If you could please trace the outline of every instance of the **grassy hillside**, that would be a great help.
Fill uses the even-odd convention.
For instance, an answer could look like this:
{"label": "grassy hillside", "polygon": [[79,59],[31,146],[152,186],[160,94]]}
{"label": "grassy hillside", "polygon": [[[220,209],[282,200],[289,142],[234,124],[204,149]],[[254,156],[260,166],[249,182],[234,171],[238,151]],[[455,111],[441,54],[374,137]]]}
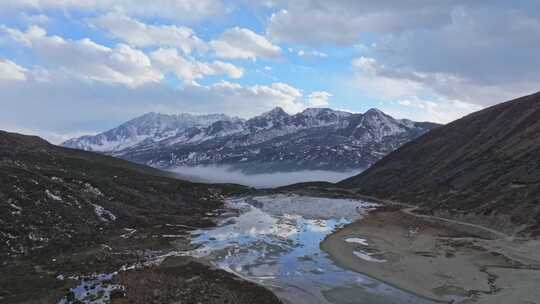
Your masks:
{"label": "grassy hillside", "polygon": [[[224,196],[245,191],[246,187],[235,185],[212,185],[188,182],[172,178],[170,174],[154,169],[103,155],[55,146],[39,138],[0,131],[0,218],[0,302],[19,303],[53,303],[65,292],[71,281],[57,278],[57,274],[85,274],[102,271],[115,271],[122,265],[136,263],[159,250],[173,250],[171,240],[162,236],[166,234],[187,235],[179,240],[189,242],[188,229],[213,225],[211,217],[222,205]],[[182,271],[171,274],[171,279],[181,280]],[[138,231],[133,237],[127,238],[121,236],[129,231]],[[255,292],[272,295],[262,288],[255,287]],[[214,270],[205,268],[210,278]],[[229,275],[229,280],[238,280]]]}
{"label": "grassy hillside", "polygon": [[540,234],[540,92],[491,107],[469,115],[442,127],[433,130],[411,142],[385,157],[363,173],[341,182],[339,186],[353,189],[362,194],[397,200],[423,206],[426,212],[446,213],[452,216],[488,224],[503,230],[535,235]]}

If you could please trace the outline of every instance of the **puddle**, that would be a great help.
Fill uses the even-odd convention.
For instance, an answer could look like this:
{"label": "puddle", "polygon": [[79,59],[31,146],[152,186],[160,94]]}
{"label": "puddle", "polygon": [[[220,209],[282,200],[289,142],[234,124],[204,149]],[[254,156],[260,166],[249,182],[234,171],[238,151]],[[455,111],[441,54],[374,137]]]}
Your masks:
{"label": "puddle", "polygon": [[[125,293],[125,287],[119,284],[114,284],[114,278],[119,272],[128,271],[140,268],[158,265],[168,257],[173,256],[185,255],[187,253],[180,251],[169,251],[165,252],[157,251],[146,251],[147,261],[129,265],[124,265],[117,271],[109,273],[97,273],[81,276],[68,277],[73,280],[78,281],[78,285],[70,289],[68,293],[64,297],[59,300],[57,304],[107,304],[111,303],[112,296],[116,294],[119,295]],[[65,279],[64,274],[57,277],[62,280]]]}
{"label": "puddle", "polygon": [[124,287],[120,285],[112,283],[112,279],[118,273],[104,273],[102,274],[96,274],[89,276],[75,278],[80,280],[79,285],[70,289],[68,295],[61,299],[58,304],[73,304],[77,303],[96,304],[101,304],[110,303],[111,295],[117,292],[124,293]]}
{"label": "puddle", "polygon": [[[320,248],[320,243],[326,236],[342,226],[362,217],[374,204],[355,200],[319,198],[291,195],[271,195],[227,200],[228,207],[239,211],[238,215],[221,219],[217,227],[193,232],[193,243],[199,247],[189,254],[198,257],[205,257],[221,268],[263,285],[274,291],[286,303],[334,303],[338,304],[353,303],[410,303],[421,304],[430,302],[358,273],[342,269],[334,264]],[[367,241],[363,239],[350,237],[347,241],[367,246]],[[366,252],[366,258],[375,259]]]}

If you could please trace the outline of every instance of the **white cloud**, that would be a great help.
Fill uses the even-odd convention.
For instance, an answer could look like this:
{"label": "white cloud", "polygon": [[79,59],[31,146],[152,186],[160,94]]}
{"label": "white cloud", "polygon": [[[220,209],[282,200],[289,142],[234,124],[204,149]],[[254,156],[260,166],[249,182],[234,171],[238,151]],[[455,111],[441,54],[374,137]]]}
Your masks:
{"label": "white cloud", "polygon": [[[283,93],[284,95],[289,96],[294,98],[302,96],[302,92],[298,89],[288,84],[280,82],[276,83],[272,83],[271,88],[277,92]],[[265,86],[260,86],[263,87]]]}
{"label": "white cloud", "polygon": [[314,107],[324,107],[329,105],[329,98],[333,95],[329,93],[324,91],[315,91],[308,95],[308,102],[309,106]]}
{"label": "white cloud", "polygon": [[352,60],[352,67],[355,74],[353,78],[354,86],[376,97],[387,99],[400,99],[404,97],[429,95],[436,96],[436,100],[451,100],[473,105],[485,106],[512,99],[526,94],[533,93],[536,87],[531,80],[524,80],[518,83],[510,82],[491,84],[479,83],[459,75],[440,72],[421,72],[408,67],[401,68],[391,67],[381,64],[378,60],[368,57],[359,57]]}
{"label": "white cloud", "polygon": [[244,70],[230,63],[220,61],[216,60],[211,63],[206,63],[207,66],[213,71],[210,75],[226,74],[227,75],[231,78],[241,78],[244,74]]}
{"label": "white cloud", "polygon": [[368,57],[359,57],[352,60],[352,66],[355,73],[353,80],[355,86],[363,91],[376,97],[381,97],[387,99],[392,99],[401,98],[405,96],[415,96],[427,89],[419,82],[405,78],[393,77],[387,74],[384,66],[379,65],[376,59]]}
{"label": "white cloud", "polygon": [[[253,116],[269,110],[277,106],[281,107],[286,111],[290,113],[295,113],[304,109],[308,106],[301,91],[297,88],[285,83],[278,82],[267,85],[242,86],[240,84],[222,81],[207,87],[193,87],[192,89],[200,90],[213,97],[209,99],[216,103],[216,106],[226,113],[247,117]],[[206,96],[203,98],[210,98]]]}
{"label": "white cloud", "polygon": [[386,65],[387,70],[399,71],[398,78],[406,78],[418,81],[450,99],[455,99],[484,106],[521,96],[538,90],[537,84],[540,80],[540,74],[536,72],[540,67],[536,49],[540,49],[540,40],[530,38],[540,36],[540,16],[529,12],[539,10],[540,5],[531,4],[513,7],[506,7],[511,3],[495,2],[494,6],[472,5],[457,6],[446,11],[447,23],[438,27],[385,36],[366,50]]}
{"label": "white cloud", "polygon": [[[366,94],[382,99],[384,104],[391,104],[398,105],[387,108],[383,107],[385,111],[398,117],[405,117],[416,120],[432,121],[446,123],[483,108],[481,106],[461,100],[449,98],[435,89],[440,84],[436,82],[446,83],[454,81],[454,85],[461,80],[446,75],[434,74],[428,75],[416,72],[389,69],[373,58],[365,57],[358,57],[351,62],[355,75],[353,79],[354,85]],[[426,95],[431,97],[428,99],[418,97]],[[402,111],[406,107],[410,111]]]}
{"label": "white cloud", "polygon": [[122,40],[131,45],[138,47],[145,47],[160,46],[175,47],[187,54],[191,53],[193,49],[205,50],[207,47],[204,41],[197,37],[193,30],[187,27],[172,25],[152,25],[146,24],[134,19],[116,12],[112,12],[107,14],[96,17],[89,20],[89,24],[93,26],[108,31],[114,37]]}
{"label": "white cloud", "polygon": [[322,181],[337,182],[358,174],[360,170],[354,170],[346,172],[342,172],[318,170],[310,170],[290,172],[283,172],[264,174],[245,174],[240,171],[237,171],[227,166],[186,166],[184,167],[177,167],[172,171],[179,174],[180,178],[184,178],[188,176],[193,179],[195,178],[203,182],[216,183],[236,183],[258,188],[269,188],[290,185],[296,183],[312,181]]}
{"label": "white cloud", "polygon": [[118,8],[126,13],[130,15],[144,17],[159,17],[172,20],[195,21],[225,14],[231,11],[222,0],[155,0],[151,1],[129,0],[95,0],[98,4],[99,8],[104,9],[109,9],[112,7]]}
{"label": "white cloud", "polygon": [[439,97],[433,100],[426,100],[415,97],[409,97],[409,98],[397,100],[397,104],[402,107],[407,108],[408,112],[398,107],[394,107],[390,106],[386,111],[391,114],[397,117],[406,117],[418,121],[432,121],[442,123],[447,123],[471,113],[482,109],[482,107],[477,105],[464,102],[457,100],[453,100]]}
{"label": "white cloud", "polygon": [[243,76],[243,70],[229,63],[219,61],[215,61],[211,63],[200,62],[186,58],[179,54],[176,49],[170,48],[169,49],[161,48],[150,54],[153,62],[164,72],[171,72],[188,83],[192,83],[196,80],[210,75],[220,75],[224,74],[232,78],[239,78]]}
{"label": "white cloud", "polygon": [[21,18],[25,23],[30,24],[45,24],[50,22],[51,20],[51,18],[46,15],[42,14],[28,14],[24,12],[22,13],[21,14]]}
{"label": "white cloud", "polygon": [[112,48],[98,44],[89,39],[76,40],[67,40],[58,36],[48,36],[45,30],[36,26],[32,26],[25,32],[5,27],[2,28],[13,40],[31,49],[41,61],[49,68],[63,70],[72,75],[90,80],[108,83],[121,84],[131,87],[136,87],[146,83],[159,82],[163,77],[162,73],[152,67],[150,59],[144,53],[125,44],[119,44]]}
{"label": "white cloud", "polygon": [[329,15],[327,11],[319,11],[315,10],[307,11],[293,9],[293,11],[283,9],[271,15],[268,25],[267,31],[269,36],[275,41],[306,45],[337,44],[349,44],[359,39],[358,31],[362,23],[355,20],[351,20],[338,15]]}
{"label": "white cloud", "polygon": [[230,11],[226,6],[222,0],[156,0],[150,1],[128,0],[18,0],[10,1],[0,1],[0,11],[8,12],[22,9],[49,10],[63,10],[92,11],[108,11],[115,10],[120,11],[130,16],[147,17],[158,17],[171,20],[192,21],[196,21],[211,17],[225,14]]}
{"label": "white cloud", "polygon": [[353,59],[352,64],[353,67],[361,70],[368,73],[372,74],[376,72],[377,68],[377,63],[376,59],[362,56],[357,58]]}
{"label": "white cloud", "polygon": [[26,72],[27,74],[27,69],[24,68],[9,60],[0,58],[0,81],[23,81],[27,79]]}
{"label": "white cloud", "polygon": [[[153,51],[148,55],[142,51],[125,44],[121,43],[112,48],[98,44],[89,39],[71,40],[56,36],[50,36],[42,27],[32,26],[26,32],[2,26],[0,30],[14,41],[30,49],[35,55],[39,62],[38,67],[32,71],[32,77],[42,81],[50,81],[51,72],[57,79],[59,73],[83,79],[112,84],[121,84],[132,88],[147,84],[160,82],[164,77],[164,73],[172,73],[187,84],[195,84],[195,80],[208,76],[216,76],[225,75],[230,78],[241,78],[244,74],[244,70],[230,63],[217,60],[210,62],[201,62],[186,55],[180,54],[176,48],[160,48]],[[14,66],[7,62],[3,64],[3,69],[13,70]],[[21,70],[18,74],[14,73],[10,77],[20,77]]]}
{"label": "white cloud", "polygon": [[321,95],[308,92],[304,94],[301,90],[288,84],[278,82],[265,85],[242,85],[238,83],[222,81],[209,85],[192,85],[188,83],[180,87],[173,87],[165,83],[150,83],[144,86],[130,87],[119,85],[110,85],[106,83],[84,81],[80,78],[66,76],[60,73],[54,73],[49,77],[52,81],[39,81],[34,77],[28,77],[27,81],[0,82],[0,92],[2,92],[0,118],[1,126],[16,126],[20,129],[37,130],[48,138],[61,138],[62,134],[77,132],[81,130],[96,132],[111,128],[136,116],[147,112],[178,113],[184,112],[195,113],[222,113],[235,116],[252,117],[278,106],[290,113],[296,113],[312,105],[309,100]]}
{"label": "white cloud", "polygon": [[91,8],[96,6],[98,1],[94,0],[20,0],[16,1],[2,1],[1,6],[4,9],[15,9],[28,8],[44,10],[49,9],[58,9],[81,8]]}
{"label": "white cloud", "polygon": [[310,51],[305,51],[302,49],[298,51],[297,54],[300,57],[314,57],[325,58],[329,56],[326,53],[317,51],[316,50]]}
{"label": "white cloud", "polygon": [[279,58],[281,55],[281,48],[278,46],[273,44],[263,36],[259,35],[248,29],[236,27],[226,30],[219,39],[211,41],[210,44],[218,56],[223,58],[240,59],[250,59],[254,60],[258,58]]}
{"label": "white cloud", "polygon": [[422,0],[400,1],[336,1],[302,0],[297,1],[273,0],[276,11],[270,18],[266,28],[267,35],[272,41],[312,47],[319,47],[323,45],[354,46],[363,56],[375,58],[384,71],[379,70],[376,77],[365,77],[362,81],[365,86],[382,88],[391,95],[400,95],[407,91],[418,90],[418,85],[450,100],[457,100],[482,106],[489,105],[537,91],[540,80],[540,62],[537,54],[540,47],[540,40],[532,37],[540,37],[540,1],[513,1],[495,0],[488,3],[473,1],[426,1]]}
{"label": "white cloud", "polygon": [[331,1],[309,0],[294,1],[276,0],[276,4],[282,9],[271,15],[268,23],[267,32],[272,39],[277,41],[308,45],[334,44],[341,45],[347,45],[355,43],[361,38],[361,34],[366,32],[377,33],[400,32],[408,29],[437,26],[447,21],[445,14],[451,7],[451,1]]}

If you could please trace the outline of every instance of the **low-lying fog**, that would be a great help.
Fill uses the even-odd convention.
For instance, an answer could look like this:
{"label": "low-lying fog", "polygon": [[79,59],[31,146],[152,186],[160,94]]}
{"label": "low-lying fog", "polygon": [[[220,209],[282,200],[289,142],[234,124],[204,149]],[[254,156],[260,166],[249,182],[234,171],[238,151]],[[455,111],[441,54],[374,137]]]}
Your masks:
{"label": "low-lying fog", "polygon": [[178,173],[181,178],[199,182],[218,183],[236,183],[258,188],[264,188],[277,187],[301,182],[316,181],[321,181],[336,182],[358,174],[361,170],[358,169],[344,172],[317,170],[310,170],[290,172],[284,172],[257,174],[246,174],[237,170],[233,170],[229,167],[225,166],[198,166],[194,167],[185,166],[176,168],[171,171]]}

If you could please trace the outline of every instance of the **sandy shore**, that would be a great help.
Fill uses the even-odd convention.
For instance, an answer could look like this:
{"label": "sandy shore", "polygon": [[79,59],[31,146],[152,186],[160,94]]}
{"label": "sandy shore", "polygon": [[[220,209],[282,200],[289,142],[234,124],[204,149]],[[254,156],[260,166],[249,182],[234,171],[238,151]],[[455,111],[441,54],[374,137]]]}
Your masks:
{"label": "sandy shore", "polygon": [[540,241],[512,242],[502,239],[491,240],[479,238],[463,232],[463,227],[450,228],[448,224],[441,225],[398,211],[375,211],[362,220],[351,224],[336,232],[325,239],[321,246],[338,265],[367,275],[416,294],[436,301],[460,303],[499,303],[503,304],[522,303],[540,303],[540,257]]}

